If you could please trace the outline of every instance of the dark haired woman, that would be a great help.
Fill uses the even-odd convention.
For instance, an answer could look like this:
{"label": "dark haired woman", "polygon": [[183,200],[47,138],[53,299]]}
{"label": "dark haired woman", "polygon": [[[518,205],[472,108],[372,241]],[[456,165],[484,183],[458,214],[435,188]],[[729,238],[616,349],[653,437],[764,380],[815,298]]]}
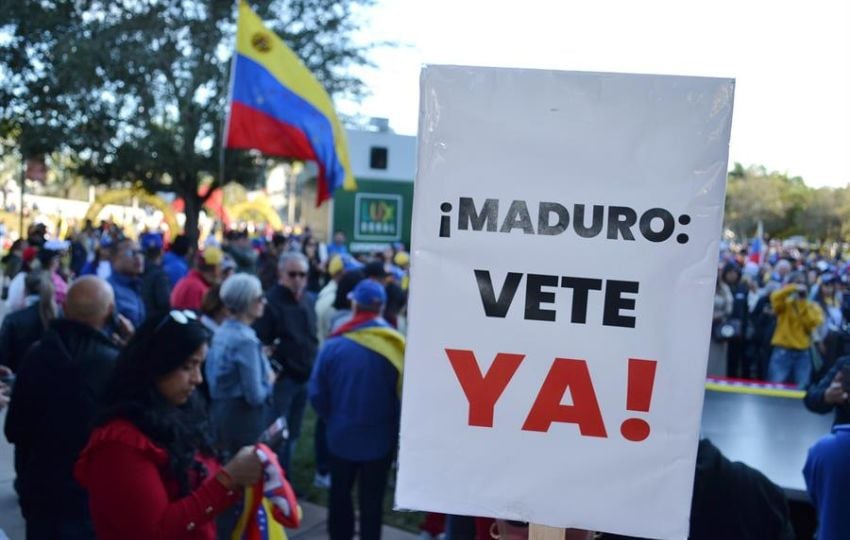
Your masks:
{"label": "dark haired woman", "polygon": [[138,330],[119,359],[105,399],[103,413],[76,465],[75,477],[88,492],[90,509],[98,539],[104,540],[200,539],[213,540],[216,535],[214,518],[241,498],[240,489],[257,481],[261,474],[261,463],[250,447],[242,448],[232,460],[222,467],[216,461],[207,435],[203,412],[195,392],[202,379],[202,366],[207,353],[207,332],[190,311],[171,311],[162,321],[150,320]]}
{"label": "dark haired woman", "polygon": [[307,290],[315,294],[319,292],[324,285],[323,279],[326,267],[322,262],[318,251],[319,247],[318,241],[313,238],[307,238],[302,247],[302,252],[307,258],[309,262],[307,281]]}

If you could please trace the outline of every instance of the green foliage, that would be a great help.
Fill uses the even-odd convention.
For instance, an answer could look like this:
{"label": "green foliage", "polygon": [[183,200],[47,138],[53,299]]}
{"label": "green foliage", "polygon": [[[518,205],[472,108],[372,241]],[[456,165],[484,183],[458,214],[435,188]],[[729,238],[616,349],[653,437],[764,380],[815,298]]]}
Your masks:
{"label": "green foliage", "polygon": [[[217,187],[230,60],[235,32],[236,2],[187,0],[21,0],[3,8],[0,24],[0,80],[6,81],[0,88],[0,138],[14,138],[25,156],[62,151],[74,156],[77,171],[93,181],[138,183],[150,191],[171,191],[186,199],[187,231],[194,234],[201,200],[196,193],[200,180],[212,176]],[[267,0],[250,2],[333,94],[361,94],[363,84],[350,74],[349,67],[367,64],[366,49],[352,42],[352,34],[358,28],[357,8],[373,0]],[[259,181],[264,160],[249,152],[227,152],[224,182],[234,180],[248,186]]]}
{"label": "green foliage", "polygon": [[850,231],[850,224],[844,225],[844,218],[850,211],[850,193],[847,188],[824,188],[814,189],[806,186],[801,177],[792,177],[776,172],[768,172],[764,166],[752,166],[745,168],[737,162],[728,175],[725,218],[726,226],[740,238],[752,237],[756,231],[759,220],[763,223],[765,235],[782,238],[794,235],[802,235],[814,240],[824,241],[845,239]]}

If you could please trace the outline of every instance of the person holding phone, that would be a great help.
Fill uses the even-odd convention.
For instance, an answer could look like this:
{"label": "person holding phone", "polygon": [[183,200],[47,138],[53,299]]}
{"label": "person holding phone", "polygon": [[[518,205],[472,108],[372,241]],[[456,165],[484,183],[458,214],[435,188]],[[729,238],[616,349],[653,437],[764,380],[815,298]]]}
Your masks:
{"label": "person holding phone", "polygon": [[820,414],[827,414],[834,411],[834,425],[850,424],[850,356],[844,356],[838,358],[832,368],[816,383],[809,387],[804,398],[804,404],[810,411]]}
{"label": "person holding phone", "polygon": [[148,320],[136,333],[120,356],[106,393],[101,414],[91,435],[75,466],[75,477],[88,494],[90,513],[97,539],[106,540],[148,540],[154,538],[212,540],[216,537],[215,518],[242,498],[241,490],[262,478],[262,464],[253,447],[244,447],[222,467],[209,439],[204,411],[195,390],[202,380],[203,365],[207,354],[207,331],[192,312],[172,310],[161,320]]}
{"label": "person holding phone", "polygon": [[789,275],[789,281],[785,286],[771,294],[770,301],[777,318],[777,323],[771,342],[773,348],[768,367],[768,381],[781,383],[792,382],[800,387],[805,387],[810,383],[812,364],[809,348],[812,342],[812,332],[823,323],[824,316],[822,310],[816,303],[808,300],[805,274],[798,272]]}

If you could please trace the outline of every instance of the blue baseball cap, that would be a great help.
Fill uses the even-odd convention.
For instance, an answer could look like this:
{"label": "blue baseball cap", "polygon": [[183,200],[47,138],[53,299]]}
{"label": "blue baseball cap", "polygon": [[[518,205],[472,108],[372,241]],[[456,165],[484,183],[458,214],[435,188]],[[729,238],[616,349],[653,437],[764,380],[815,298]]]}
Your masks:
{"label": "blue baseball cap", "polygon": [[140,243],[143,250],[147,251],[159,249],[162,249],[164,244],[163,242],[163,238],[161,233],[145,233],[140,236]]}
{"label": "blue baseball cap", "polygon": [[363,268],[364,264],[347,254],[343,254],[342,257],[343,267],[345,271],[355,270]]}
{"label": "blue baseball cap", "polygon": [[386,293],[382,284],[370,279],[364,279],[358,283],[354,289],[348,294],[347,298],[362,306],[376,308],[386,303]]}

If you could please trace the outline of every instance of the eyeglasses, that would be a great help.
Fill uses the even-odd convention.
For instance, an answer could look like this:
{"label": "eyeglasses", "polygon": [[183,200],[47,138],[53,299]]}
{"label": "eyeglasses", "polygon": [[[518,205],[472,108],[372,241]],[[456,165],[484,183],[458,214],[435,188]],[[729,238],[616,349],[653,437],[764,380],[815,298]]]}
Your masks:
{"label": "eyeglasses", "polygon": [[303,278],[307,276],[307,273],[305,272],[290,271],[286,274],[291,278],[295,279],[294,278],[298,277]]}
{"label": "eyeglasses", "polygon": [[128,257],[132,257],[136,256],[144,254],[143,253],[143,251],[139,249],[132,249],[132,248],[124,251],[124,255]]}
{"label": "eyeglasses", "polygon": [[187,323],[191,320],[197,321],[197,316],[192,310],[171,310],[155,328],[154,333],[159,332],[170,319],[182,325],[189,324]]}

